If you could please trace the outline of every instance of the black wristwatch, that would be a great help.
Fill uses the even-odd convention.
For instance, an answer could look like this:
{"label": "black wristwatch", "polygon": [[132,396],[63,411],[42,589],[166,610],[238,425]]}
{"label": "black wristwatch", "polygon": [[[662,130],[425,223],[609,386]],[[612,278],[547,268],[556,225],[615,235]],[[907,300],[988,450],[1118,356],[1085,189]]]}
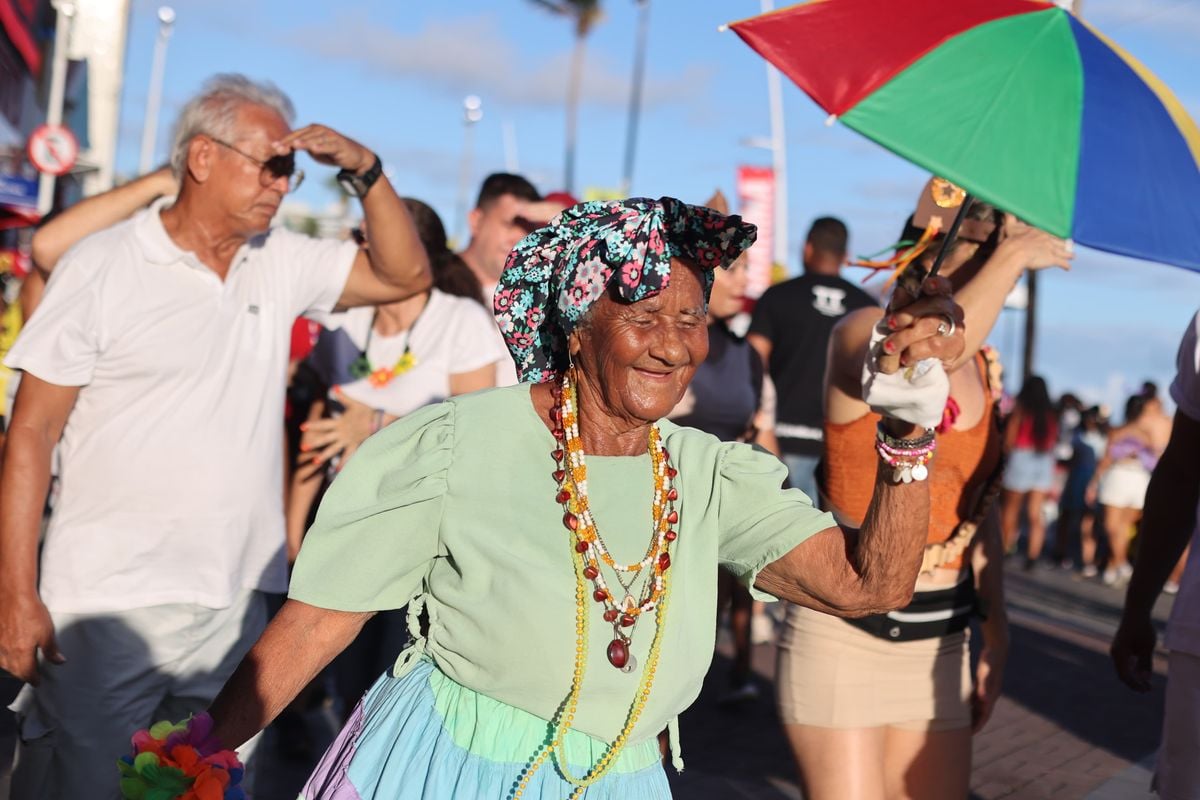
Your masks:
{"label": "black wristwatch", "polygon": [[337,181],[347,193],[360,199],[364,198],[374,184],[383,173],[382,163],[377,154],[373,164],[365,173],[359,175],[347,169],[340,170],[336,177]]}

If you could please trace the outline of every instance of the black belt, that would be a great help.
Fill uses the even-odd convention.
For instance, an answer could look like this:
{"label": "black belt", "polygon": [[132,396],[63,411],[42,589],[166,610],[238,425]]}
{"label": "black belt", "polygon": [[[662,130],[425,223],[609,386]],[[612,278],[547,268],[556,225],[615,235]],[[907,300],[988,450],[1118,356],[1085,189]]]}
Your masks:
{"label": "black belt", "polygon": [[[973,571],[968,567],[965,578],[955,586],[934,590],[917,592],[909,605],[899,611],[886,614],[876,614],[858,618],[846,618],[846,622],[876,637],[890,641],[910,641],[941,637],[960,632],[969,626],[970,620],[977,610],[977,596],[974,584]],[[935,619],[911,619],[919,615],[932,615]]]}

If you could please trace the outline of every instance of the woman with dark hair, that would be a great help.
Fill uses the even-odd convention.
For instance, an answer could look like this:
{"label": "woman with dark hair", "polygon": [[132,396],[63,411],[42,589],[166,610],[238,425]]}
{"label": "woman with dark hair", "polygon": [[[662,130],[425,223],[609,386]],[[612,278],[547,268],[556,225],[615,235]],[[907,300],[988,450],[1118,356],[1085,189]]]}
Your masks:
{"label": "woman with dark hair", "polygon": [[[293,559],[329,464],[343,464],[368,436],[385,425],[421,407],[457,395],[494,386],[496,362],[508,357],[493,330],[496,325],[484,305],[481,283],[461,258],[448,248],[445,229],[436,211],[418,199],[404,199],[430,261],[434,285],[430,290],[397,303],[330,313],[317,320],[325,327],[304,366],[302,378],[317,384],[324,401],[315,403],[304,425],[299,457],[288,499],[288,549]],[[368,232],[360,227],[351,232],[362,248],[369,247]]]}
{"label": "woman with dark hair", "polygon": [[1054,450],[1058,437],[1057,417],[1044,378],[1032,375],[1023,386],[1005,428],[1005,442],[1009,455],[1003,482],[1001,520],[1006,551],[1011,552],[1016,546],[1020,530],[1020,517],[1023,509],[1028,518],[1028,531],[1026,568],[1032,568],[1040,556],[1045,538],[1045,521],[1043,506],[1047,496],[1053,487],[1055,461]]}
{"label": "woman with dark hair", "polygon": [[[995,508],[1002,466],[1002,435],[995,418],[1000,367],[984,344],[1009,291],[1025,270],[1067,266],[1071,257],[1064,242],[1033,228],[982,203],[972,204],[936,278],[924,280],[941,245],[940,227],[921,211],[937,184],[923,194],[901,251],[916,258],[899,273],[891,311],[864,309],[847,314],[834,330],[825,381],[824,452],[817,479],[823,505],[850,528],[867,519],[870,496],[869,461],[862,456],[876,439],[877,411],[863,389],[863,358],[880,346],[880,338],[909,320],[894,311],[895,297],[947,285],[966,316],[934,323],[939,334],[952,334],[965,327],[967,348],[944,366],[950,392],[929,423],[936,428],[937,455],[932,465],[927,538],[911,600],[904,608],[845,621],[813,609],[790,606],[780,635],[777,677],[779,714],[798,766],[806,800],[868,800],[907,797],[935,800],[966,797],[971,774],[971,734],[984,726],[999,695],[1008,648],[1008,627],[1003,598],[1001,543]],[[969,654],[970,620],[978,611],[983,645],[974,671]],[[936,207],[943,222],[953,219],[958,207]],[[921,367],[909,358],[900,363],[915,376]]]}
{"label": "woman with dark hair", "polygon": [[[316,502],[331,479],[372,433],[424,406],[495,385],[496,363],[507,356],[493,319],[484,306],[482,286],[472,270],[448,246],[444,226],[435,210],[417,199],[403,199],[429,257],[433,280],[432,289],[400,302],[327,314],[318,319],[324,328],[300,371],[300,379],[316,385],[310,395],[318,397],[301,428],[300,452],[287,496],[286,517],[289,560],[294,560]],[[377,615],[335,664],[333,671],[345,714],[408,638],[401,612]],[[362,248],[369,247],[368,232],[362,226],[351,233]]]}

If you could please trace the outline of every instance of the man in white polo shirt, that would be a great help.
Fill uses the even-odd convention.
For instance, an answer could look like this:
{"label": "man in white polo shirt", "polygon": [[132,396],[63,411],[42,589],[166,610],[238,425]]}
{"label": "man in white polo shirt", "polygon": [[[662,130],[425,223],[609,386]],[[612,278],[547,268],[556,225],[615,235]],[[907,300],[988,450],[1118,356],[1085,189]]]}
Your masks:
{"label": "man in white polo shirt", "polygon": [[1154,789],[1165,800],[1200,800],[1200,590],[1200,544],[1197,540],[1197,508],[1200,503],[1200,366],[1200,314],[1196,314],[1183,338],[1177,356],[1177,373],[1170,392],[1177,405],[1170,440],[1152,475],[1145,501],[1138,560],[1130,580],[1123,615],[1110,652],[1119,676],[1130,687],[1143,693],[1150,690],[1156,634],[1150,613],[1167,579],[1191,541],[1193,545],[1168,624],[1165,645],[1170,652],[1162,739],[1157,760]]}
{"label": "man in white polo shirt", "polygon": [[[0,666],[28,683],[14,704],[20,728],[20,748],[13,784],[14,798],[104,798],[116,795],[115,759],[127,751],[130,733],[160,718],[178,719],[206,707],[266,623],[262,592],[285,592],[282,423],[290,326],[304,312],[394,302],[429,287],[428,261],[405,208],[371,150],[322,125],[291,131],[292,104],[277,88],[235,75],[216,76],[181,112],[171,163],[181,187],[173,206],[161,200],[131,219],[83,240],[56,264],[43,301],[5,362],[25,373],[16,403],[0,485]],[[317,162],[341,168],[338,179],[360,198],[373,235],[369,254],[349,242],[320,241],[269,226],[284,195],[298,184],[293,153],[307,151]],[[61,492],[38,559],[38,540],[52,448],[61,441]]]}

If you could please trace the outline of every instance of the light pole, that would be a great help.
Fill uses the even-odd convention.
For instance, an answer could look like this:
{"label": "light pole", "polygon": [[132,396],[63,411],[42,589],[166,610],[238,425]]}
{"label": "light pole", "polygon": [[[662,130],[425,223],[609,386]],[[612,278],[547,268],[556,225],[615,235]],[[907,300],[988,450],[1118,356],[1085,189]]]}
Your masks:
{"label": "light pole", "polygon": [[[67,67],[67,52],[73,27],[76,10],[74,3],[65,0],[55,4],[56,14],[56,26],[46,118],[46,124],[50,126],[61,126],[64,98]],[[44,172],[40,175],[37,208],[39,215],[45,216],[53,207],[56,176]]]}
{"label": "light pole", "polygon": [[176,16],[174,10],[168,6],[163,6],[158,9],[157,15],[159,26],[155,43],[145,115],[139,165],[140,174],[147,174],[153,166],[159,116],[160,112],[167,46]]}
{"label": "light pole", "polygon": [[464,139],[460,165],[460,174],[456,220],[456,243],[460,248],[465,244],[467,208],[470,186],[473,157],[474,128],[483,116],[481,99],[474,95],[469,95],[463,99],[464,123]]}
{"label": "light pole", "polygon": [[649,0],[636,0],[638,8],[638,20],[629,106],[623,170],[620,193],[623,197],[629,195],[632,182],[644,79],[649,9]]}
{"label": "light pole", "polygon": [[[786,268],[788,261],[789,238],[788,233],[787,178],[786,143],[785,139],[781,77],[778,69],[768,62],[767,67],[768,91],[769,96],[772,163],[775,181],[774,262]],[[774,10],[774,0],[761,0],[761,13],[768,13]]]}

